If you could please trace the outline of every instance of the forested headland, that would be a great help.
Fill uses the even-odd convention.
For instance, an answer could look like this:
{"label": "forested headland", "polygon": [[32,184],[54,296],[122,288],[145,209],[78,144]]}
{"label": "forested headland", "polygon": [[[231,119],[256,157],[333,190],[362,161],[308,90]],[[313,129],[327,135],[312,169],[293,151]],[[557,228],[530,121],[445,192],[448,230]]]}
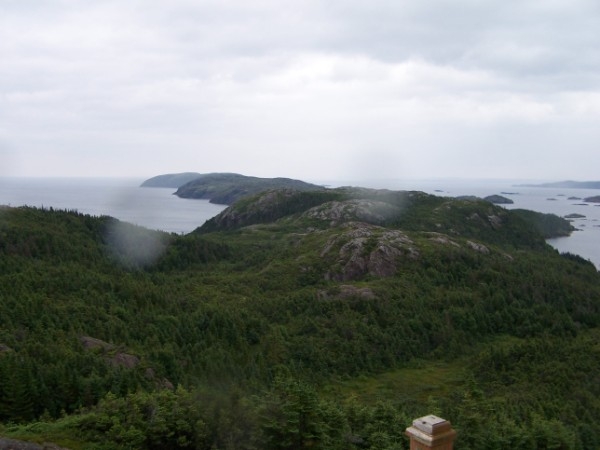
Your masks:
{"label": "forested headland", "polygon": [[599,449],[600,445],[600,277],[594,265],[576,255],[560,254],[545,243],[545,237],[566,232],[569,224],[559,218],[504,209],[488,202],[442,198],[418,192],[341,188],[308,190],[278,189],[244,197],[188,236],[151,231],[107,217],[91,217],[77,212],[24,208],[0,208],[0,436],[36,442],[52,442],[69,449],[355,449],[388,450],[409,448],[404,431],[414,418],[433,413],[450,420],[458,433],[456,449]]}

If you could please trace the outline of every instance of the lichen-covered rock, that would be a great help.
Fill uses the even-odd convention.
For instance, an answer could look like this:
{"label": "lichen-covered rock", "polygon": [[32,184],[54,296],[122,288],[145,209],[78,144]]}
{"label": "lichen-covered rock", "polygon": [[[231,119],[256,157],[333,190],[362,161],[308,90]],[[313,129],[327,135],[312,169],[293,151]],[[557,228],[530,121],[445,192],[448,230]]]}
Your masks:
{"label": "lichen-covered rock", "polygon": [[140,360],[137,356],[118,351],[114,351],[118,348],[114,345],[93,337],[85,336],[81,336],[79,339],[85,349],[92,350],[101,351],[106,360],[112,365],[124,367],[130,369],[134,368],[139,364]]}
{"label": "lichen-covered rock", "polygon": [[480,253],[485,254],[489,254],[490,252],[489,248],[482,244],[477,243],[472,241],[466,241],[467,245],[472,249]]}
{"label": "lichen-covered rock", "polygon": [[382,225],[391,219],[400,215],[401,209],[391,204],[381,201],[366,199],[354,199],[345,201],[331,201],[312,208],[303,214],[304,218],[316,219],[329,222],[332,227],[346,222],[355,221],[365,222],[371,224]]}
{"label": "lichen-covered rock", "polygon": [[503,222],[503,218],[497,215],[489,215],[487,218],[489,223],[493,229],[498,229],[502,226]]}
{"label": "lichen-covered rock", "polygon": [[396,273],[398,260],[405,258],[414,259],[418,257],[419,253],[411,239],[405,234],[399,230],[388,229],[373,225],[353,222],[349,223],[345,231],[329,240],[321,253],[321,257],[330,257],[333,253],[336,258],[331,270],[326,273],[326,279],[341,281],[355,280],[367,275],[378,277],[387,277]]}
{"label": "lichen-covered rock", "polygon": [[137,356],[122,352],[118,352],[108,359],[109,362],[114,365],[124,367],[130,369],[135,368],[140,362],[140,360]]}
{"label": "lichen-covered rock", "polygon": [[92,350],[95,349],[100,349],[104,351],[114,350],[115,346],[99,339],[88,336],[80,336],[80,341],[84,347],[84,348]]}
{"label": "lichen-covered rock", "polygon": [[0,343],[0,353],[4,353],[11,352],[12,350],[10,347],[4,344]]}
{"label": "lichen-covered rock", "polygon": [[429,239],[431,241],[439,244],[446,245],[450,245],[456,247],[460,247],[460,245],[451,239],[447,236],[443,234],[434,232],[429,232],[431,233],[426,233],[430,236]]}

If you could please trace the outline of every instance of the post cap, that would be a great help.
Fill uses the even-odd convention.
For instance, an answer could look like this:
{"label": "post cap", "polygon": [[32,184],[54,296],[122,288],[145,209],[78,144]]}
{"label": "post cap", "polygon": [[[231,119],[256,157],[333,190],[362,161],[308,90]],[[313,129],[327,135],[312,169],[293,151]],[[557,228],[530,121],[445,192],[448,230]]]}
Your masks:
{"label": "post cap", "polygon": [[450,422],[434,415],[428,415],[414,420],[411,427],[406,428],[406,435],[411,439],[411,450],[418,449],[426,449],[451,450],[453,447],[453,442],[456,436],[456,431],[451,426]]}
{"label": "post cap", "polygon": [[448,430],[451,428],[451,423],[443,418],[438,417],[434,415],[429,415],[413,420],[412,426],[432,436]]}

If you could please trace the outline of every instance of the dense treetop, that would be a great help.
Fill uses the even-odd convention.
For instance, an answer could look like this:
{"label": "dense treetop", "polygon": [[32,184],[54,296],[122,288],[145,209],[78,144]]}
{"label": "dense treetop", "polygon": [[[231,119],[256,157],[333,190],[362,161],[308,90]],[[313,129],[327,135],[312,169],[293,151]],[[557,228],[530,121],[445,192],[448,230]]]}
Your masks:
{"label": "dense treetop", "polygon": [[420,193],[348,188],[333,189],[274,189],[244,197],[194,232],[184,236],[151,231],[106,217],[91,217],[74,212],[25,208],[0,209],[0,436],[57,443],[67,448],[330,449],[408,449],[404,429],[417,416],[434,413],[451,420],[459,433],[457,449],[599,448],[600,442],[600,328],[600,276],[592,263],[572,254],[561,255],[545,243],[544,238],[568,230],[568,223],[555,217],[507,210],[488,202],[442,198]]}

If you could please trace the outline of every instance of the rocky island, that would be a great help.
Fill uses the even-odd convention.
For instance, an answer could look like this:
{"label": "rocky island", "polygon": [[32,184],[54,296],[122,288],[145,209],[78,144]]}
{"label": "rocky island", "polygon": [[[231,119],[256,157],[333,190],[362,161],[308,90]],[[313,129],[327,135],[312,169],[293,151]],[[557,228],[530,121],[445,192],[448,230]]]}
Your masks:
{"label": "rocky island", "polygon": [[513,200],[503,196],[499,195],[493,195],[487,196],[483,198],[473,195],[462,195],[460,196],[454,197],[459,200],[472,201],[478,201],[483,200],[495,204],[513,204],[514,202]]}
{"label": "rocky island", "polygon": [[514,202],[512,199],[505,197],[501,195],[491,195],[485,197],[484,200],[488,201],[495,204],[514,204]]}
{"label": "rocky island", "polygon": [[585,198],[584,199],[585,202],[594,203],[600,203],[600,196],[594,196]]}
{"label": "rocky island", "polygon": [[276,178],[264,178],[249,176],[233,173],[219,173],[199,174],[191,173],[161,175],[142,182],[142,187],[177,187],[176,196],[183,198],[209,200],[211,203],[229,205],[244,197],[250,196],[269,189],[292,189],[300,191],[306,191],[322,189],[321,186],[294,179],[280,177]]}

